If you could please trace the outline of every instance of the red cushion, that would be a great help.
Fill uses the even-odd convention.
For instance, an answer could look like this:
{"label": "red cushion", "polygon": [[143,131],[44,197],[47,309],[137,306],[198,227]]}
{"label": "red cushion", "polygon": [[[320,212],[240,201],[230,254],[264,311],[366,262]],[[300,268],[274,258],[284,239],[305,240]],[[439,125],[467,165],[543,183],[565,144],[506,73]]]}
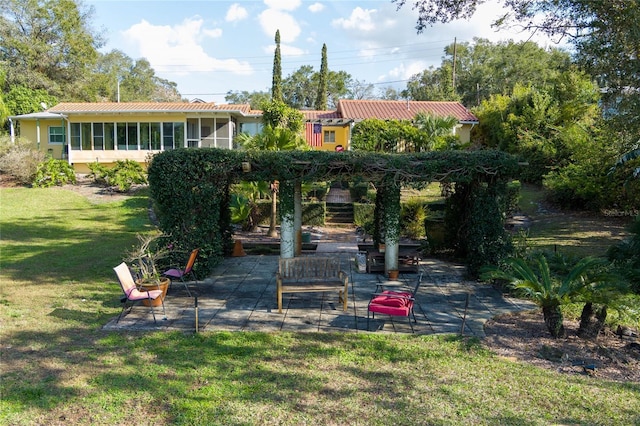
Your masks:
{"label": "red cushion", "polygon": [[375,304],[393,307],[402,307],[406,305],[407,299],[399,297],[390,297],[383,295],[381,295],[374,298],[370,303]]}
{"label": "red cushion", "polygon": [[368,308],[369,312],[375,312],[395,316],[408,316],[411,310],[412,304],[402,307],[385,306],[385,305],[370,304]]}

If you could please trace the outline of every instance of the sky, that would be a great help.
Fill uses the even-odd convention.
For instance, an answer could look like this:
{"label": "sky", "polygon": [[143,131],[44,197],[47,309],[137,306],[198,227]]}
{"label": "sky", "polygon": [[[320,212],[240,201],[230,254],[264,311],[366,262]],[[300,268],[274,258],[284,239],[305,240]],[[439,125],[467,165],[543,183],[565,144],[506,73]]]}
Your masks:
{"label": "sky", "polygon": [[276,29],[281,31],[282,77],[286,77],[304,64],[320,69],[322,43],[327,45],[328,66],[331,71],[346,71],[356,80],[374,85],[376,92],[390,86],[400,90],[406,87],[406,81],[412,76],[432,66],[437,68],[441,63],[445,47],[455,41],[472,43],[475,36],[495,41],[532,39],[542,46],[553,46],[552,42],[546,38],[517,30],[497,32],[490,24],[504,12],[496,0],[480,6],[472,19],[436,25],[417,35],[415,28],[417,13],[411,9],[412,0],[399,10],[390,0],[358,1],[320,0],[159,1],[143,0],[116,1],[106,0],[89,0],[84,3],[94,8],[92,27],[106,39],[102,52],[118,49],[133,59],[146,58],[159,77],[175,82],[184,99],[198,98],[210,102],[225,103],[225,94],[230,91],[270,91],[272,76]]}

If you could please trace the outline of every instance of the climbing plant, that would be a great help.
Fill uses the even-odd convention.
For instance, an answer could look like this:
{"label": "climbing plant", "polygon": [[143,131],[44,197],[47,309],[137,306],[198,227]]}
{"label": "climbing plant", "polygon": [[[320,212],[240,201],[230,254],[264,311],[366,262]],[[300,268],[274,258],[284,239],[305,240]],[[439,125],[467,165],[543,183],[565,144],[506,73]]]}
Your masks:
{"label": "climbing plant", "polygon": [[[375,205],[398,209],[399,188],[403,185],[418,182],[437,182],[456,183],[456,192],[461,191],[451,201],[458,206],[457,211],[468,209],[471,213],[461,216],[460,229],[456,241],[467,237],[470,241],[460,243],[461,253],[466,253],[469,261],[477,262],[498,263],[493,258],[509,248],[505,236],[493,231],[501,227],[504,219],[501,210],[507,180],[518,174],[518,164],[514,157],[499,151],[456,151],[392,154],[364,152],[279,151],[240,151],[216,149],[180,149],[160,153],[153,157],[149,166],[149,182],[161,229],[172,236],[176,245],[185,250],[201,246],[201,259],[206,259],[209,266],[217,264],[225,253],[230,253],[232,241],[229,188],[231,184],[243,181],[278,181],[285,186],[294,181],[313,182],[336,180],[353,180],[361,177],[378,184],[382,190],[382,201]],[[280,209],[286,214],[293,210],[286,204],[294,201],[286,199]],[[482,259],[473,257],[477,253],[483,253]],[[396,226],[390,222],[384,226]],[[383,217],[393,216],[386,213]]]}

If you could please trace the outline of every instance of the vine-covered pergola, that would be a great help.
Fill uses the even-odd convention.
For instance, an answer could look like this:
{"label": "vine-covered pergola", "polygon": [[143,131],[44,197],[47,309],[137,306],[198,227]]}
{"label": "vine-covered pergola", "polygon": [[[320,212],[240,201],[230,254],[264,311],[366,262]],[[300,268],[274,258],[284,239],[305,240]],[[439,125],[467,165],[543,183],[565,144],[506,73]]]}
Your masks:
{"label": "vine-covered pergola", "polygon": [[[458,220],[455,235],[463,252],[467,257],[483,263],[495,263],[510,249],[510,243],[504,229],[506,184],[518,171],[518,163],[514,157],[499,151],[490,150],[387,154],[363,152],[275,151],[238,151],[215,149],[182,149],[160,153],[153,157],[149,169],[150,186],[161,229],[171,235],[177,245],[187,250],[191,247],[200,246],[204,257],[209,259],[212,267],[232,248],[233,240],[229,209],[230,185],[241,181],[280,181],[281,257],[292,257],[299,253],[301,233],[301,184],[305,182],[365,180],[372,182],[377,190],[375,217],[379,224],[380,235],[373,236],[386,242],[385,264],[387,269],[397,269],[400,207],[400,189],[406,185],[418,185],[432,182],[449,183],[454,190],[448,212]],[[466,263],[473,269],[480,267],[473,260]]]}

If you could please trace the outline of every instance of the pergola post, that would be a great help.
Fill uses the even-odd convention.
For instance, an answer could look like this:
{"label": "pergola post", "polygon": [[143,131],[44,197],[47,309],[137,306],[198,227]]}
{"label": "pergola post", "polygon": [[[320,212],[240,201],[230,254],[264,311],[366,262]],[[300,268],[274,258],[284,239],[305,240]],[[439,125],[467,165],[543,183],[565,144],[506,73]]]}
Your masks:
{"label": "pergola post", "polygon": [[280,218],[281,222],[280,255],[281,258],[291,258],[295,257],[295,236],[294,213],[294,181],[280,181]]}
{"label": "pergola post", "polygon": [[385,232],[385,272],[392,270],[398,270],[399,241],[400,229],[400,185],[393,183],[385,183],[383,192],[385,208],[383,217]]}
{"label": "pergola post", "polygon": [[294,220],[295,242],[295,255],[300,256],[302,252],[302,192],[301,188],[302,186],[301,181],[296,181],[294,185]]}

